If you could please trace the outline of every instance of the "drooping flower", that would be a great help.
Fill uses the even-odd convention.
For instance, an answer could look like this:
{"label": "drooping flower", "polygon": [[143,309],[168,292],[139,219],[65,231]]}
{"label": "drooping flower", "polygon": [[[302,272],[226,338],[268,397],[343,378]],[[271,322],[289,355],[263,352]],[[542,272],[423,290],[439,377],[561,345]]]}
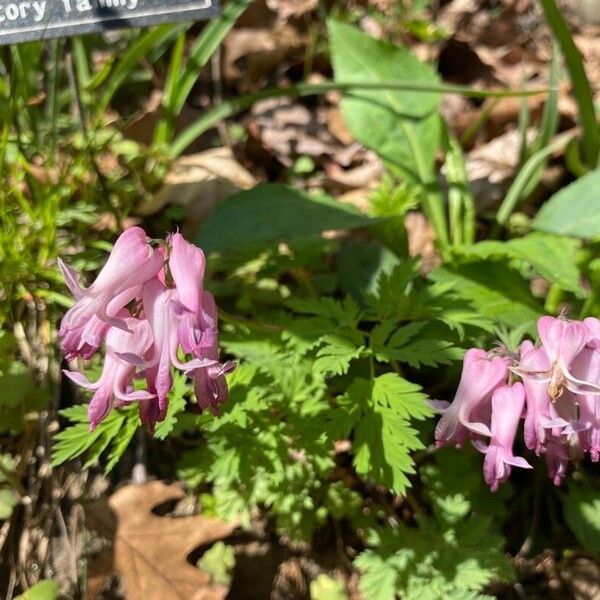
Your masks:
{"label": "drooping flower", "polygon": [[211,359],[197,358],[186,363],[181,362],[177,355],[178,341],[178,330],[185,311],[182,307],[176,289],[166,288],[157,278],[145,283],[143,290],[143,302],[144,312],[154,335],[153,356],[148,360],[142,362],[140,356],[133,357],[129,356],[125,357],[140,366],[150,367],[157,366],[156,379],[152,383],[156,390],[159,408],[162,412],[166,406],[167,395],[172,386],[171,365],[185,372],[200,368],[211,366],[219,361]]}
{"label": "drooping flower", "polygon": [[453,443],[460,448],[466,439],[476,434],[484,436],[491,436],[489,426],[491,414],[490,400],[492,392],[499,386],[506,381],[508,374],[508,365],[506,359],[498,356],[490,357],[484,350],[473,348],[466,352],[463,363],[463,370],[454,401],[445,411],[436,428],[435,433],[436,442],[438,446]]}
{"label": "drooping flower", "polygon": [[523,371],[522,377],[525,393],[527,410],[524,425],[524,440],[527,448],[534,451],[539,455],[544,451],[544,444],[548,434],[548,429],[561,424],[556,421],[556,412],[553,408],[552,399],[549,394],[547,382],[528,374],[534,372],[547,372],[550,368],[550,362],[543,348],[535,348],[531,342],[527,341],[521,345],[521,352],[520,365]]}
{"label": "drooping flower", "polygon": [[[480,361],[491,358],[481,350],[466,354],[462,375],[454,403],[446,410],[436,429],[436,440],[438,445],[454,441],[459,447],[468,436],[475,447],[485,452],[484,475],[493,491],[507,479],[513,466],[528,468],[528,461],[511,453],[521,417],[524,418],[524,440],[527,448],[545,457],[549,475],[556,485],[560,485],[565,477],[570,462],[579,460],[588,452],[593,462],[600,462],[600,320],[590,317],[581,322],[559,317],[540,317],[537,326],[540,343],[538,347],[528,340],[522,342],[519,355],[511,355],[509,370],[511,375],[494,386],[486,385],[494,379],[485,373]],[[486,434],[491,438],[487,446],[482,439]],[[519,376],[523,382],[512,383]],[[489,434],[483,430],[488,426]]]}
{"label": "drooping flower", "polygon": [[571,321],[562,317],[556,318],[545,316],[538,319],[538,334],[550,363],[550,368],[546,375],[549,385],[548,390],[552,400],[557,400],[561,395],[565,387],[576,393],[596,392],[600,393],[600,387],[575,377],[572,373],[572,362],[586,345],[589,335],[588,330],[584,323],[577,321]]}
{"label": "drooping flower", "polygon": [[69,378],[82,387],[96,391],[88,407],[88,414],[91,431],[108,415],[115,401],[128,402],[150,400],[154,395],[149,391],[133,391],[133,382],[135,374],[135,366],[119,357],[120,352],[131,353],[137,355],[144,356],[151,347],[153,339],[152,332],[148,321],[127,317],[123,319],[128,331],[114,327],[109,328],[106,338],[106,355],[101,376],[96,382],[92,383],[80,373],[71,371],[64,371]]}
{"label": "drooping flower", "polygon": [[516,433],[523,410],[525,399],[524,389],[522,383],[516,383],[511,386],[504,385],[495,389],[492,395],[491,438],[488,447],[479,441],[475,442],[477,448],[486,454],[484,462],[484,478],[492,491],[497,491],[500,484],[507,480],[510,475],[512,466],[523,468],[533,468],[523,457],[514,457],[513,452],[513,445]]}
{"label": "drooping flower", "polygon": [[85,334],[90,332],[85,328],[93,318],[112,326],[122,329],[126,328],[123,319],[116,316],[139,292],[139,286],[157,274],[163,263],[163,254],[158,250],[153,250],[147,242],[145,231],[138,227],[133,227],[120,234],[106,263],[93,284],[86,288],[79,287],[77,273],[60,259],[58,263],[66,282],[76,301],[63,318],[58,334],[66,347],[67,353],[76,355],[86,343]]}
{"label": "drooping flower", "polygon": [[[85,289],[79,286],[77,273],[60,260],[58,264],[77,303],[64,315],[59,334],[61,348],[69,360],[77,357],[90,358],[106,340],[106,357],[102,376],[94,384],[75,372],[66,373],[73,381],[96,392],[90,404],[89,415],[92,429],[106,416],[112,407],[135,401],[139,403],[140,418],[151,432],[157,422],[165,419],[173,367],[183,371],[193,380],[200,407],[216,413],[219,405],[227,399],[225,375],[236,367],[233,362],[220,363],[218,357],[217,314],[213,296],[203,289],[205,259],[202,250],[189,243],[178,233],[169,236],[166,243],[153,250],[141,228],[135,227],[126,231],[118,238],[106,264],[92,285]],[[146,379],[147,391],[133,391],[133,377]],[[190,360],[180,357],[180,353],[191,356]]]}
{"label": "drooping flower", "polygon": [[187,375],[195,381],[195,395],[200,409],[209,409],[214,415],[218,414],[219,406],[227,400],[228,392],[224,374],[232,372],[236,367],[235,362],[229,361],[222,364],[218,362],[218,352],[216,332],[218,319],[216,306],[213,295],[205,291],[203,295],[203,313],[202,317],[204,342],[197,349],[203,359],[214,360],[214,364],[204,368],[191,370]]}

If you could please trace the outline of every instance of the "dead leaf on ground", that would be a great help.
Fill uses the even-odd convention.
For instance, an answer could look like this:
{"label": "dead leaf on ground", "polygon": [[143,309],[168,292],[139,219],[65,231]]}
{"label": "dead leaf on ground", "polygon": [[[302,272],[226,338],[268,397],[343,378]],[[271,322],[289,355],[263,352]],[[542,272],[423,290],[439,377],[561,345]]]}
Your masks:
{"label": "dead leaf on ground", "polygon": [[142,203],[136,211],[139,215],[146,216],[156,213],[168,204],[186,206],[186,220],[182,228],[184,235],[195,234],[202,223],[221,201],[241,190],[249,189],[255,186],[257,182],[250,172],[237,161],[228,147],[221,147],[208,150],[197,154],[185,155],[175,161],[165,179],[164,185],[150,201]]}
{"label": "dead leaf on ground", "polygon": [[415,257],[421,257],[420,272],[425,275],[441,264],[441,258],[435,247],[435,233],[430,223],[420,211],[410,211],[405,215],[404,222],[408,237],[409,255]]}
{"label": "dead leaf on ground", "polygon": [[239,89],[247,91],[254,88],[261,83],[263,78],[271,74],[289,58],[297,54],[300,59],[303,55],[306,39],[293,27],[285,23],[280,23],[270,28],[240,28],[232,30],[224,41],[224,60],[223,65],[224,75],[227,80],[240,80]]}
{"label": "dead leaf on ground", "polygon": [[95,530],[113,543],[101,550],[96,558],[90,561],[86,600],[95,599],[113,570],[118,572],[125,588],[127,600],[224,600],[227,590],[224,586],[211,584],[211,576],[188,563],[187,558],[194,549],[228,537],[233,532],[234,526],[218,519],[205,517],[201,515],[177,518],[160,517],[152,512],[155,507],[166,502],[183,498],[185,494],[179,486],[154,481],[139,485],[129,485],[118,490],[106,501],[93,502],[86,510],[86,523],[89,529]]}
{"label": "dead leaf on ground", "polygon": [[560,569],[560,576],[571,593],[574,600],[592,600],[600,598],[600,566],[597,560],[593,560],[585,557],[575,557]]}
{"label": "dead leaf on ground", "polygon": [[266,6],[277,14],[278,21],[286,21],[291,18],[299,18],[314,10],[318,7],[318,0],[266,0]]}
{"label": "dead leaf on ground", "polygon": [[[488,210],[497,204],[503,197],[513,177],[518,163],[521,146],[521,133],[517,130],[512,130],[475,149],[467,155],[466,168],[472,192],[479,210]],[[528,143],[532,142],[535,135],[535,129],[529,129],[527,133]]]}

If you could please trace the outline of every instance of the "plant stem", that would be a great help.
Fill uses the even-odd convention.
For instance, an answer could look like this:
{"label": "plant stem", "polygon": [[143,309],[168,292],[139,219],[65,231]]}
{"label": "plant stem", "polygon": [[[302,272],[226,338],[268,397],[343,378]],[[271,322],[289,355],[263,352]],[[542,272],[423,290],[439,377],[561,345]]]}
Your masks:
{"label": "plant stem", "polygon": [[329,91],[335,90],[343,92],[355,89],[370,90],[390,89],[423,92],[456,93],[475,98],[489,97],[528,96],[548,93],[549,89],[523,90],[501,90],[491,91],[479,90],[468,86],[454,85],[427,85],[394,81],[371,83],[342,82],[326,81],[319,83],[300,83],[295,85],[277,88],[271,88],[228,100],[208,111],[179,135],[171,145],[169,152],[170,158],[175,158],[181,154],[191,142],[209,129],[215,126],[219,121],[249,108],[258,101],[271,98],[288,96],[295,97],[302,97],[323,94]]}
{"label": "plant stem", "polygon": [[583,134],[583,147],[588,167],[593,168],[597,167],[600,154],[600,132],[594,106],[593,95],[583,64],[581,55],[574,42],[570,31],[557,5],[555,0],[539,0],[554,36],[559,43],[568,69],[573,91],[579,110],[579,119]]}

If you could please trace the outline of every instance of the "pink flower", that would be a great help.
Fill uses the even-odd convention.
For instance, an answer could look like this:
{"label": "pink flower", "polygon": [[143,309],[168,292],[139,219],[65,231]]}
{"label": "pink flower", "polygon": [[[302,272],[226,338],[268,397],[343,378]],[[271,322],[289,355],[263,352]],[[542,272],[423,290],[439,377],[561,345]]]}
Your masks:
{"label": "pink flower", "polygon": [[550,368],[545,374],[541,374],[543,379],[549,382],[548,392],[553,400],[559,398],[565,387],[575,393],[600,392],[600,387],[589,382],[578,379],[572,373],[571,368],[572,362],[586,345],[590,334],[584,323],[577,321],[570,321],[562,317],[556,318],[545,316],[538,319],[538,331],[542,344],[550,363]]}
{"label": "pink flower", "polygon": [[120,352],[131,353],[144,356],[152,345],[152,333],[148,321],[128,317],[123,319],[128,331],[113,327],[109,329],[106,338],[106,355],[102,373],[97,382],[91,383],[81,373],[69,371],[63,372],[79,386],[96,391],[89,405],[88,412],[91,431],[109,414],[115,400],[122,402],[142,401],[151,399],[153,394],[146,391],[133,391],[133,381],[135,374],[135,367],[118,356]]}
{"label": "pink flower", "polygon": [[232,372],[237,366],[234,362],[228,361],[223,364],[218,362],[218,351],[216,334],[217,330],[217,311],[214,297],[208,292],[203,292],[203,303],[204,309],[202,321],[204,326],[204,338],[209,339],[211,343],[198,349],[202,358],[215,361],[212,365],[188,372],[188,376],[195,380],[195,394],[199,407],[204,410],[209,409],[216,416],[219,410],[219,406],[227,401],[228,393],[225,374]]}
{"label": "pink flower", "polygon": [[463,363],[463,370],[454,401],[445,411],[436,428],[435,433],[436,442],[438,446],[454,442],[457,447],[461,446],[467,438],[477,434],[485,436],[491,436],[489,427],[490,417],[490,400],[492,392],[499,386],[506,381],[508,374],[508,368],[506,359],[499,357],[489,357],[484,350],[473,348],[466,352]]}
{"label": "pink flower", "polygon": [[[59,266],[76,302],[63,319],[59,333],[61,348],[69,359],[79,356],[89,358],[97,351],[106,337],[106,358],[101,378],[95,384],[76,373],[68,372],[68,376],[77,383],[96,391],[88,409],[92,429],[107,415],[111,408],[134,400],[139,402],[140,417],[149,430],[153,432],[156,422],[165,419],[174,366],[193,379],[199,407],[217,413],[219,405],[227,399],[226,374],[236,368],[233,362],[220,363],[218,358],[216,305],[211,294],[203,290],[205,259],[202,250],[189,243],[178,233],[168,236],[167,244],[152,250],[142,229],[135,227],[126,231],[118,238],[106,264],[93,284],[85,290],[79,286],[77,272],[59,260]],[[148,392],[134,392],[132,386],[134,376],[146,378]],[[180,351],[193,357],[187,361],[179,356]],[[165,272],[165,260],[168,255],[169,272]],[[134,317],[126,308],[130,304]]]}
{"label": "pink flower", "polygon": [[179,344],[178,331],[182,317],[186,312],[182,307],[175,289],[166,288],[157,278],[145,283],[143,290],[143,301],[144,311],[154,335],[153,355],[149,360],[143,361],[141,356],[126,355],[122,357],[139,366],[152,367],[157,365],[155,380],[150,383],[155,387],[160,411],[166,408],[167,396],[172,386],[171,365],[185,371],[210,366],[216,363],[216,360],[199,358],[183,364],[177,357],[177,349]]}
{"label": "pink flower", "polygon": [[555,486],[560,486],[566,474],[569,460],[564,444],[552,439],[546,443],[546,449],[545,458],[547,467],[548,475],[552,479]]}
{"label": "pink flower", "polygon": [[521,345],[521,353],[520,366],[522,370],[522,378],[525,391],[526,403],[527,408],[524,426],[524,438],[527,448],[534,451],[539,455],[544,452],[544,444],[547,437],[547,429],[567,424],[556,420],[558,416],[552,405],[552,400],[549,394],[547,382],[541,381],[537,378],[529,375],[530,372],[547,372],[550,368],[550,362],[543,349],[534,347],[531,342],[527,341]]}
{"label": "pink flower", "polygon": [[499,485],[508,479],[512,466],[523,468],[533,468],[523,457],[514,457],[512,448],[518,426],[523,410],[525,399],[524,389],[522,383],[516,383],[511,386],[506,385],[498,388],[494,391],[492,396],[491,439],[488,447],[478,441],[474,442],[477,448],[486,454],[484,462],[484,478],[492,491],[497,491]]}
{"label": "pink flower", "polygon": [[[79,286],[77,273],[60,259],[58,263],[66,282],[76,301],[75,305],[67,311],[61,323],[59,335],[68,354],[78,354],[82,349],[84,344],[90,345],[85,338],[91,332],[85,328],[94,317],[107,324],[122,329],[126,328],[123,319],[116,317],[119,311],[137,295],[140,285],[157,274],[163,264],[163,254],[158,250],[154,250],[147,244],[145,231],[138,227],[132,227],[121,234],[117,240],[107,262],[92,285],[85,289]],[[86,347],[85,354],[90,352]]]}
{"label": "pink flower", "polygon": [[169,268],[178,293],[179,300],[185,309],[181,319],[178,331],[178,337],[184,352],[198,355],[203,344],[203,330],[200,323],[200,316],[202,309],[203,287],[203,281],[205,266],[205,257],[201,249],[187,242],[180,233],[176,233],[170,236],[171,249],[169,259]]}

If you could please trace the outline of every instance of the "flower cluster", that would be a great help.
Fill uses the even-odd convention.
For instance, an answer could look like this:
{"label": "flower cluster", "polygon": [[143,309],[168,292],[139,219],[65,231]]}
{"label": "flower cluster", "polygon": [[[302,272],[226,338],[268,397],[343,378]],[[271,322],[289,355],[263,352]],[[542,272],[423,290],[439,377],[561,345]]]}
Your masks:
{"label": "flower cluster", "polygon": [[475,348],[468,350],[464,358],[462,374],[454,401],[442,409],[443,415],[436,427],[435,435],[437,446],[453,444],[460,448],[467,438],[485,455],[483,470],[486,482],[494,492],[509,477],[512,467],[532,468],[526,459],[513,454],[513,445],[522,417],[525,446],[539,456],[544,454],[549,476],[559,486],[565,476],[569,462],[589,453],[593,462],[600,461],[600,320],[593,318],[577,321],[546,316],[539,319],[537,326],[540,342],[539,347],[527,340],[522,343],[517,354],[502,348],[489,352]]}
{"label": "flower cluster", "polygon": [[[144,230],[134,226],[120,235],[107,261],[93,284],[86,288],[79,287],[77,273],[59,258],[59,267],[76,302],[64,316],[59,331],[60,346],[69,361],[77,357],[88,359],[96,353],[105,341],[106,348],[105,359],[101,376],[94,384],[77,372],[65,371],[66,375],[76,383],[95,392],[88,410],[91,431],[107,416],[113,407],[138,401],[141,419],[151,432],[157,422],[165,418],[168,402],[167,397],[172,385],[172,365],[181,370],[194,381],[195,393],[199,407],[216,413],[220,404],[227,399],[226,373],[236,368],[233,362],[220,363],[218,359],[217,332],[217,311],[213,296],[202,288],[206,260],[201,249],[189,243],[178,233],[170,235],[165,243],[154,249],[148,242]],[[134,391],[133,382],[139,378],[146,378],[146,390]],[[177,355],[180,349],[193,358],[183,363]]]}

